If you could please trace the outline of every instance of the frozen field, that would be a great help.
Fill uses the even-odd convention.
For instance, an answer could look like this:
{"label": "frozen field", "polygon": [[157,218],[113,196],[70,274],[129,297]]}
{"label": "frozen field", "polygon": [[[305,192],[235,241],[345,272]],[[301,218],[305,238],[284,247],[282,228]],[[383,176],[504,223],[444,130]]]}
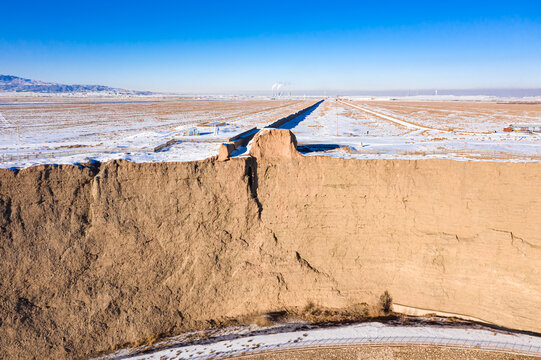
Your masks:
{"label": "frozen field", "polygon": [[541,103],[516,103],[494,102],[455,102],[449,101],[445,102],[409,101],[353,101],[354,104],[367,107],[381,113],[406,118],[415,123],[429,127],[440,128],[457,131],[465,131],[483,133],[491,133],[495,131],[500,131],[511,123],[541,123]]}
{"label": "frozen field", "polygon": [[[96,98],[6,97],[0,99],[0,160],[2,168],[21,167],[46,163],[65,164],[123,158],[134,161],[178,161],[201,160],[217,154],[219,145],[230,137],[254,126],[262,126],[302,109],[314,101],[282,100],[170,99],[148,98]],[[197,126],[200,136],[183,136],[187,126]],[[156,152],[155,148],[172,140],[174,144]]]}
{"label": "frozen field", "polygon": [[530,161],[541,161],[541,134],[503,132],[503,128],[512,123],[541,123],[541,104],[504,104],[485,102],[419,102],[397,101],[359,101],[328,99],[302,121],[290,127],[297,137],[301,150],[308,155],[324,154],[337,157],[352,158],[402,158],[411,159],[434,158],[447,158],[461,160]]}
{"label": "frozen field", "polygon": [[[62,164],[125,159],[138,162],[179,161],[201,160],[216,155],[220,144],[229,138],[253,127],[260,128],[312,104],[316,100],[213,99],[141,97],[10,97],[0,97],[0,168],[23,167],[47,163]],[[444,158],[463,160],[522,161],[541,161],[541,134],[503,132],[503,128],[512,123],[541,123],[541,103],[507,103],[484,101],[430,101],[339,99],[328,99],[312,112],[284,125],[296,134],[302,152],[308,155],[324,155],[347,158],[403,158],[407,159]],[[188,126],[196,126],[200,134],[196,136],[186,136],[185,132]],[[170,142],[160,150],[155,148]]]}

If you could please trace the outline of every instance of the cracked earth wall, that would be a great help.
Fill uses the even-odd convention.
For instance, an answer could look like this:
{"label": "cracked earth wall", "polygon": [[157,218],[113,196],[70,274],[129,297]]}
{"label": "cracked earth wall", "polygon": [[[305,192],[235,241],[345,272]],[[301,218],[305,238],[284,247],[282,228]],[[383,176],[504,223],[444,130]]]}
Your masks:
{"label": "cracked earth wall", "polygon": [[61,166],[39,166],[18,171],[0,170],[0,348],[5,358],[80,358],[159,334],[174,334],[219,323],[226,318],[305,305],[311,302],[327,307],[344,308],[354,304],[374,302],[387,289],[397,304],[472,316],[507,327],[541,332],[539,300],[541,293],[541,164],[462,162],[443,160],[353,160],[301,156],[290,159],[243,158],[222,162],[212,160],[184,163],[138,164],[118,160],[93,167]]}

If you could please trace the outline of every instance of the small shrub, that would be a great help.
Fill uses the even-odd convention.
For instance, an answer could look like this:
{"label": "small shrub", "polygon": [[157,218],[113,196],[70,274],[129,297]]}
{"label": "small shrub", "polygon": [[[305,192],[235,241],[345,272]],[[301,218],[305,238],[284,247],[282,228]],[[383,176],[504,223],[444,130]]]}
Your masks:
{"label": "small shrub", "polygon": [[380,307],[382,311],[386,314],[387,314],[390,312],[392,304],[392,298],[387,290],[385,290],[385,291],[380,297]]}

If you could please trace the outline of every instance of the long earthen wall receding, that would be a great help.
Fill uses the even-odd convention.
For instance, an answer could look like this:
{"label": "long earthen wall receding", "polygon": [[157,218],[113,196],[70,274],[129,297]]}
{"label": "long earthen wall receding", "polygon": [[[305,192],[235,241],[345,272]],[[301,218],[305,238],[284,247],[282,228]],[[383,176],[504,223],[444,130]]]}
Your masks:
{"label": "long earthen wall receding", "polygon": [[17,171],[0,169],[0,347],[7,358],[79,358],[162,334],[168,335],[218,324],[224,319],[312,304],[335,308],[375,302],[386,289],[401,306],[469,316],[506,327],[541,332],[541,163],[462,162],[446,160],[349,160],[314,156],[272,157],[258,156],[219,162],[212,159],[201,162],[146,164],[116,161],[94,166],[38,166]]}

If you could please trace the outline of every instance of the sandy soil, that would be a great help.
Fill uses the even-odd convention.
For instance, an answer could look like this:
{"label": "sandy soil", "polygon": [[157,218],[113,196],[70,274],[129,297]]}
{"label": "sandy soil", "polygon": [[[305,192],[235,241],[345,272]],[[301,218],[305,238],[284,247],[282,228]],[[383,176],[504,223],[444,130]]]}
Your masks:
{"label": "sandy soil", "polygon": [[235,359],[250,360],[297,360],[320,359],[355,360],[360,359],[389,360],[394,359],[399,360],[440,359],[440,360],[473,359],[485,360],[537,359],[537,357],[503,353],[469,350],[447,348],[431,346],[353,346],[349,347],[336,348],[332,347],[326,348],[285,351],[238,357]]}

